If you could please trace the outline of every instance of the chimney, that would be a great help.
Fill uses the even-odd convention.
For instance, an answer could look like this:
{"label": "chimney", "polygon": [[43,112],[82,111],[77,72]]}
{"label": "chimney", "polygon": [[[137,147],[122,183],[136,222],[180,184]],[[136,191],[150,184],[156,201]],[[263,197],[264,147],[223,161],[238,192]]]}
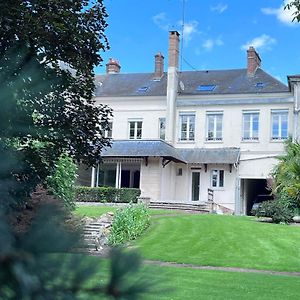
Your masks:
{"label": "chimney", "polygon": [[176,31],[170,31],[169,34],[169,42],[168,61],[168,67],[175,67],[177,70],[178,68],[179,54],[179,38],[180,34]]}
{"label": "chimney", "polygon": [[115,74],[120,73],[121,65],[120,67],[119,61],[112,58],[109,58],[109,62],[106,65],[106,73],[109,74]]}
{"label": "chimney", "polygon": [[168,67],[167,90],[167,97],[166,120],[166,124],[165,139],[167,143],[174,144],[175,140],[176,124],[175,122],[176,118],[176,103],[178,91],[178,72],[179,50],[179,33],[176,31],[170,31],[169,34]]}
{"label": "chimney", "polygon": [[162,76],[164,72],[164,57],[160,52],[155,55],[155,67],[154,78],[156,79],[160,79]]}
{"label": "chimney", "polygon": [[255,47],[250,46],[248,50],[247,51],[247,72],[248,76],[254,76],[256,71],[261,65],[261,60],[259,55],[254,48]]}

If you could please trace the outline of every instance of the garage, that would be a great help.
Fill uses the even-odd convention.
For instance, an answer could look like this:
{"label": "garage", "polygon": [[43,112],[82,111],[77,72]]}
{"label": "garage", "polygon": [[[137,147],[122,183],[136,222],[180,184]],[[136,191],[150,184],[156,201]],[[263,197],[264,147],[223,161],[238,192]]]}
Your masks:
{"label": "garage", "polygon": [[250,215],[251,209],[256,199],[261,199],[266,200],[267,197],[261,195],[270,195],[270,190],[268,187],[268,180],[266,179],[241,179],[241,199],[243,199],[242,203],[243,203],[244,212],[246,215]]}

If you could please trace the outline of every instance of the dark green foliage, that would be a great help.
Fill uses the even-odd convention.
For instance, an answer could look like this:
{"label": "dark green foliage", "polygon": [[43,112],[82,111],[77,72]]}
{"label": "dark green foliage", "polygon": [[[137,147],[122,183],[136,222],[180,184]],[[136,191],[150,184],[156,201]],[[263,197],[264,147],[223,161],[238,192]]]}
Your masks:
{"label": "dark green foliage", "polygon": [[123,188],[119,189],[111,187],[75,187],[75,197],[76,201],[83,202],[99,202],[106,203],[104,202],[129,203],[137,203],[139,197],[141,192],[139,189],[131,188]]}
{"label": "dark green foliage", "polygon": [[13,166],[7,168],[7,174],[3,170],[1,176],[7,180],[21,185],[16,189],[23,192],[17,196],[9,190],[14,203],[19,202],[21,207],[22,202],[27,195],[53,171],[55,162],[62,153],[66,153],[74,160],[90,165],[98,163],[101,159],[101,148],[110,144],[110,140],[104,137],[103,132],[111,115],[111,109],[104,105],[95,105],[93,98],[94,86],[94,66],[102,62],[98,51],[108,47],[104,31],[107,25],[105,19],[107,15],[102,0],[91,1],[79,0],[57,0],[51,1],[37,0],[14,0],[12,1],[0,1],[0,101],[1,105],[0,116],[0,147],[6,151],[12,152],[14,157],[19,157],[23,165],[22,172],[12,172]]}
{"label": "dark green foliage", "polygon": [[292,142],[290,139],[286,144],[286,155],[279,157],[279,164],[275,168],[273,173],[274,181],[273,192],[277,197],[277,198],[286,200],[287,199],[291,202],[293,202],[295,206],[300,207],[300,144],[297,142]]}
{"label": "dark green foliage", "polygon": [[71,230],[65,223],[65,214],[61,208],[50,205],[46,205],[39,210],[33,223],[27,232],[23,234],[15,234],[3,215],[0,218],[0,299],[5,300],[26,299],[24,300],[75,299],[88,299],[92,296],[102,299],[140,299],[140,293],[145,291],[145,282],[138,280],[130,282],[129,278],[137,271],[141,263],[140,257],[134,252],[126,253],[116,248],[111,255],[110,264],[110,277],[105,285],[102,280],[95,278],[101,266],[101,261],[90,260],[86,255],[65,253],[81,245],[78,243],[80,231]]}
{"label": "dark green foliage", "polygon": [[71,158],[66,155],[62,155],[56,163],[54,172],[46,178],[47,187],[52,194],[59,199],[61,199],[67,209],[72,210],[75,208],[75,181],[77,176],[76,171],[77,173],[77,167]]}
{"label": "dark green foliage", "polygon": [[286,3],[286,4],[284,8],[290,10],[295,10],[295,12],[293,14],[293,21],[295,21],[300,22],[300,0],[293,0]]}
{"label": "dark green foliage", "polygon": [[[70,254],[71,250],[77,249],[80,244],[80,232],[69,225],[67,212],[61,207],[48,204],[36,212],[35,202],[28,203],[33,191],[50,175],[54,176],[50,183],[56,186],[56,192],[60,187],[53,172],[58,158],[65,153],[73,160],[89,165],[97,164],[101,159],[101,149],[110,144],[110,140],[104,137],[103,132],[111,115],[111,109],[104,105],[96,105],[92,98],[95,88],[93,67],[101,62],[99,51],[108,47],[104,32],[107,25],[105,19],[107,15],[102,0],[12,0],[0,2],[0,154],[0,299],[7,300],[82,299],[82,292],[86,295],[85,299],[98,295],[99,299],[105,297],[117,299],[136,299],[141,286],[126,285],[127,278],[122,277],[126,272],[118,274],[114,273],[114,280],[108,284],[109,288],[95,281],[92,286],[89,280],[96,274],[98,266],[94,262],[90,263],[86,256]],[[114,269],[136,270],[139,260],[134,254],[127,263],[127,257],[118,252],[118,262],[113,258]],[[44,194],[39,202],[43,203],[48,196]],[[132,260],[136,258],[136,267],[132,269]],[[118,286],[121,282],[123,289]],[[122,266],[116,267],[121,262]]]}
{"label": "dark green foliage", "polygon": [[150,219],[149,210],[143,205],[130,205],[124,208],[118,209],[114,215],[111,231],[109,238],[109,243],[112,245],[119,245],[131,240],[133,240],[140,236],[144,230],[148,227],[150,223]]}
{"label": "dark green foliage", "polygon": [[258,209],[257,208],[256,215],[258,217],[270,217],[274,223],[290,223],[292,220],[293,216],[293,212],[289,205],[285,202],[281,200],[273,200],[269,201],[266,201],[262,202]]}

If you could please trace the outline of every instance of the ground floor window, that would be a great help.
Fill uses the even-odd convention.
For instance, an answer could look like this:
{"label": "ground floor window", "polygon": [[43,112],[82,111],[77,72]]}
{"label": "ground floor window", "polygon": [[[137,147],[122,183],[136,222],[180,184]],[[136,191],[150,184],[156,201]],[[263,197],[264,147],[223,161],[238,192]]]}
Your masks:
{"label": "ground floor window", "polygon": [[96,170],[96,173],[94,186],[106,186],[120,188],[139,188],[140,184],[140,163],[130,163],[119,162],[115,163],[103,163],[98,166]]}
{"label": "ground floor window", "polygon": [[218,188],[219,187],[224,187],[224,170],[212,170],[211,173],[211,186],[214,187]]}

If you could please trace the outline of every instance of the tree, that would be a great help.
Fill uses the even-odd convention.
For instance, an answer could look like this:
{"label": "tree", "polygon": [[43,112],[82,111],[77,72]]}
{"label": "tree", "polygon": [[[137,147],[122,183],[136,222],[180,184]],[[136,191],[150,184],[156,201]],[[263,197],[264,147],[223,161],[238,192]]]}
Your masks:
{"label": "tree", "polygon": [[137,299],[141,285],[134,286],[132,279],[124,285],[126,278],[137,269],[140,261],[135,255],[128,253],[112,252],[110,279],[106,286],[94,281],[87,281],[98,271],[98,265],[82,256],[65,254],[79,246],[79,230],[74,230],[66,221],[66,211],[59,205],[54,205],[47,194],[41,195],[42,201],[49,200],[45,206],[41,205],[37,211],[35,206],[33,218],[21,232],[13,225],[25,216],[18,214],[31,191],[48,176],[61,154],[66,154],[74,160],[91,165],[99,162],[102,147],[109,145],[109,140],[102,136],[111,113],[111,109],[103,105],[96,106],[92,98],[95,87],[93,68],[102,61],[98,51],[108,48],[108,44],[104,32],[107,25],[105,19],[107,15],[102,0],[13,0],[0,2],[0,167],[0,299],[85,299],[95,295],[112,297],[116,299]]}
{"label": "tree", "polygon": [[0,113],[0,142],[3,150],[10,149],[27,164],[25,174],[12,173],[2,174],[4,178],[26,184],[20,193],[26,195],[35,188],[36,184],[44,180],[52,169],[55,161],[62,153],[66,153],[73,159],[88,165],[94,165],[100,161],[102,148],[110,144],[110,140],[104,137],[103,132],[108,126],[108,120],[111,115],[111,109],[103,104],[95,105],[93,94],[95,89],[93,68],[102,61],[98,51],[108,49],[108,43],[104,31],[107,26],[105,19],[107,14],[102,0],[89,1],[85,0],[14,0],[0,2],[0,102],[2,106]]}
{"label": "tree", "polygon": [[300,22],[300,0],[293,0],[286,3],[287,2],[285,1],[286,4],[285,5],[284,9],[292,10],[294,11],[293,14],[293,21],[295,21]]}

